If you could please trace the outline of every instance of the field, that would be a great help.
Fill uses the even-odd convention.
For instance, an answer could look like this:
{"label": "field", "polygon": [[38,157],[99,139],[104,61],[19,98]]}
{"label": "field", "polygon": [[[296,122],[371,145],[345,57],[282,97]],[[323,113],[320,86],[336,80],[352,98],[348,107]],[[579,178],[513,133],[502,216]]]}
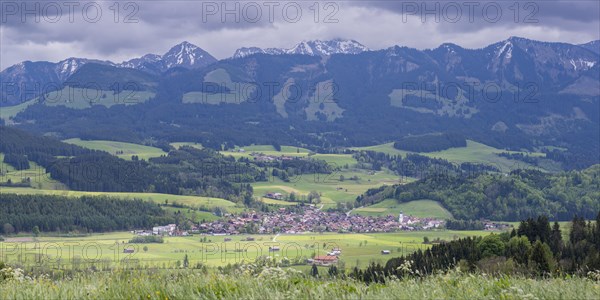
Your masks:
{"label": "field", "polygon": [[330,122],[341,117],[344,111],[337,103],[341,99],[334,99],[336,85],[330,80],[327,81],[319,82],[315,87],[314,93],[309,100],[308,105],[304,110],[306,114],[307,120],[312,121],[320,120],[318,114],[325,116],[325,119]]}
{"label": "field", "polygon": [[[325,204],[325,208],[331,207],[335,207],[337,202],[354,202],[357,196],[363,193],[368,189],[378,187],[384,184],[392,184],[400,182],[399,177],[387,170],[380,171],[375,173],[369,173],[365,170],[351,169],[342,169],[341,171],[330,174],[305,174],[301,176],[290,178],[290,182],[285,182],[277,178],[273,178],[268,182],[257,182],[252,184],[255,196],[259,197],[269,192],[277,192],[288,195],[293,192],[297,195],[307,195],[311,191],[318,191],[321,195],[321,204]],[[357,176],[358,180],[350,180],[349,178]],[[344,176],[345,180],[341,181],[339,176]],[[268,203],[272,199],[264,200]]]}
{"label": "field", "polygon": [[195,196],[177,195],[154,193],[139,193],[117,192],[92,192],[61,190],[48,190],[27,188],[5,187],[0,187],[0,193],[31,194],[58,195],[76,197],[87,195],[88,196],[96,196],[101,195],[125,199],[141,199],[146,201],[150,201],[164,205],[166,200],[170,204],[177,203],[192,207],[198,207],[203,206],[208,208],[221,207],[231,211],[238,211],[239,209],[236,204],[225,199],[205,197]]}
{"label": "field", "polygon": [[[463,163],[465,162],[478,163],[495,166],[505,172],[520,168],[541,168],[516,160],[512,160],[496,155],[503,152],[527,154],[531,156],[538,157],[543,156],[543,153],[535,152],[528,152],[510,151],[494,148],[471,140],[467,140],[467,147],[452,148],[435,152],[429,152],[417,153],[428,157],[445,159],[454,163]],[[399,150],[393,147],[393,142],[379,145],[363,147],[356,147],[351,149],[358,150],[368,150],[386,153],[392,155],[400,155],[404,156],[409,153],[415,153],[410,151]]]}
{"label": "field", "polygon": [[[281,151],[276,151],[274,147],[270,145],[253,145],[226,151],[221,151],[222,155],[231,156],[238,158],[242,157],[251,158],[250,154],[253,152],[259,152],[271,156],[276,156],[305,157],[309,157],[315,159],[319,159],[327,161],[331,165],[340,167],[347,165],[351,167],[358,162],[349,154],[320,154],[312,153],[307,149],[299,147],[287,146],[281,146]],[[243,148],[243,152],[239,151]]]}
{"label": "field", "polygon": [[183,146],[190,146],[198,149],[202,149],[204,147],[200,144],[191,142],[176,142],[174,143],[170,143],[170,145],[176,149],[178,149],[182,147]]}
{"label": "field", "polygon": [[116,94],[110,90],[103,90],[67,87],[63,88],[65,89],[51,92],[45,95],[45,100],[44,104],[50,106],[63,106],[75,109],[82,109],[89,108],[94,105],[102,105],[108,107],[115,105],[133,105],[145,102],[154,97],[154,93],[147,91],[124,90]]}
{"label": "field", "polygon": [[[125,90],[115,94],[111,91],[106,90],[86,89],[69,87],[65,87],[64,89],[51,92],[46,95],[46,100],[44,104],[50,106],[56,106],[60,105],[76,109],[80,109],[89,108],[93,105],[102,105],[108,107],[119,104],[132,105],[145,102],[154,96],[154,93],[146,91],[139,91]],[[22,111],[31,105],[39,101],[38,97],[17,105],[0,108],[0,119],[8,121]]]}
{"label": "field", "polygon": [[266,155],[275,156],[280,156],[282,155],[296,157],[307,157],[311,152],[307,149],[299,147],[285,146],[281,146],[281,151],[277,151],[272,145],[253,145],[251,146],[241,147],[237,147],[234,149],[225,151],[221,151],[221,154],[228,156],[232,156],[236,158],[244,157],[251,158],[250,154],[253,152],[258,152],[262,153]]}
{"label": "field", "polygon": [[[34,162],[30,161],[30,165],[29,169],[21,170],[16,170],[11,166],[3,162],[4,154],[0,153],[0,182],[6,182],[9,180],[14,183],[19,183],[23,179],[29,178],[33,188],[44,189],[62,189],[66,187],[63,184],[50,178],[45,169]],[[2,192],[5,187],[0,187],[0,192]]]}
{"label": "field", "polygon": [[[108,272],[80,273],[69,279],[56,280],[45,278],[39,278],[32,280],[0,282],[0,294],[9,299],[256,299],[449,299],[600,299],[600,283],[586,278],[577,278],[530,279],[517,276],[495,277],[483,274],[465,274],[455,271],[442,275],[437,275],[419,279],[390,280],[385,284],[373,284],[369,285],[349,279],[316,279],[304,274],[278,276],[276,268],[272,273],[266,272],[260,275],[244,274],[221,275],[212,273],[206,274],[199,270],[120,271]],[[325,269],[318,274],[326,273]]]}
{"label": "field", "polygon": [[211,84],[207,86],[206,91],[196,91],[185,93],[182,100],[183,103],[200,103],[217,105],[221,103],[239,104],[239,103],[247,101],[256,88],[255,84],[239,82],[233,82],[228,72],[224,69],[217,69],[205,75],[204,82]]}
{"label": "field", "polygon": [[31,105],[33,105],[37,100],[38,99],[34,99],[21,103],[17,105],[5,107],[0,107],[0,119],[2,119],[9,123],[8,121],[15,116],[20,112],[24,110]]}
{"label": "field", "polygon": [[293,192],[297,195],[306,195],[313,190],[321,193],[321,203],[326,208],[335,207],[337,202],[353,202],[357,197],[368,189],[378,187],[385,184],[394,184],[400,182],[400,178],[388,170],[384,170],[372,173],[366,170],[354,168],[357,162],[350,154],[315,154],[304,148],[288,146],[281,146],[281,151],[276,151],[272,145],[253,145],[226,151],[221,151],[222,155],[232,156],[238,159],[242,157],[251,158],[251,152],[259,152],[266,155],[275,156],[309,157],[323,160],[339,170],[329,174],[305,174],[301,176],[291,177],[289,182],[285,182],[275,177],[266,182],[257,182],[253,183],[254,194],[258,200],[269,204],[280,205],[289,205],[293,203],[261,197],[268,192],[277,192],[288,195]]}
{"label": "field", "polygon": [[397,216],[401,211],[405,215],[409,215],[421,218],[428,217],[442,219],[452,219],[452,214],[440,205],[438,202],[430,200],[418,200],[405,203],[399,203],[394,199],[386,199],[386,200],[370,206],[355,209],[352,213],[357,214],[371,216],[385,216],[391,214]]}
{"label": "field", "polygon": [[104,151],[117,156],[123,159],[131,160],[132,155],[137,155],[141,160],[168,154],[159,148],[136,144],[130,143],[112,141],[94,140],[82,140],[78,138],[71,139],[64,140],[64,142],[91,149]]}
{"label": "field", "polygon": [[[419,249],[425,249],[431,245],[422,244],[423,238],[449,240],[462,237],[488,235],[487,231],[451,231],[441,230],[437,231],[403,232],[393,233],[354,233],[344,234],[328,233],[320,234],[316,233],[272,235],[246,235],[224,236],[201,235],[182,237],[165,237],[164,243],[138,244],[128,244],[129,240],[135,236],[130,232],[96,233],[89,235],[70,237],[22,237],[7,238],[3,245],[5,250],[3,258],[5,262],[29,265],[36,263],[36,255],[43,254],[42,263],[50,267],[59,265],[70,266],[77,264],[98,266],[102,264],[114,267],[126,263],[152,267],[173,267],[187,255],[191,264],[201,263],[207,266],[216,267],[243,261],[250,262],[261,256],[271,256],[278,259],[286,257],[292,261],[298,260],[303,263],[297,267],[303,269],[306,265],[303,261],[316,255],[325,255],[333,248],[338,247],[343,250],[340,258],[348,269],[356,266],[365,267],[371,262],[385,263],[389,258],[411,253]],[[269,252],[269,247],[280,246],[280,252]],[[125,248],[134,249],[134,253],[128,254],[122,252]],[[392,254],[382,255],[381,250],[389,250]],[[246,241],[246,237],[254,237],[255,241]],[[19,246],[18,250],[12,251],[15,245]],[[232,239],[225,243],[224,238]],[[200,241],[206,237],[205,243]]]}

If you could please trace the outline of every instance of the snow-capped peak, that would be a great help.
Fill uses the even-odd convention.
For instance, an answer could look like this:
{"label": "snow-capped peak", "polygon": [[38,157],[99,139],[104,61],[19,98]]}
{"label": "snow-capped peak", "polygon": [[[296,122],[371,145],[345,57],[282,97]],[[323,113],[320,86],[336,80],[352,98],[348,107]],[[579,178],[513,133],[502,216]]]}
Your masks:
{"label": "snow-capped peak", "polygon": [[162,59],[165,63],[167,69],[175,66],[194,67],[197,65],[201,65],[203,66],[216,61],[216,59],[206,52],[197,46],[190,43],[185,41],[173,47],[166,53],[162,57]]}
{"label": "snow-capped peak", "polygon": [[174,46],[163,55],[151,54],[147,54],[139,58],[132,59],[119,64],[120,67],[143,69],[149,70],[150,69],[161,72],[173,67],[197,68],[202,67],[217,61],[214,57],[199,47],[186,41]]}
{"label": "snow-capped peak", "polygon": [[60,61],[55,65],[54,69],[59,79],[66,80],[70,76],[74,74],[79,68],[84,65],[91,62],[109,65],[113,65],[115,64],[109,61],[103,61],[91,59],[71,57],[64,60]]}
{"label": "snow-capped peak", "polygon": [[505,61],[509,61],[511,59],[512,55],[513,45],[509,38],[509,40],[507,41],[506,41],[497,53],[496,56],[496,58],[500,58],[502,56],[504,57]]}
{"label": "snow-capped peak", "polygon": [[316,56],[327,56],[335,54],[357,54],[366,51],[370,51],[370,49],[356,41],[352,40],[335,39],[325,41],[319,40],[303,41],[288,49],[276,48],[272,48],[262,49],[257,47],[243,48],[237,49],[232,58],[239,58],[258,53],[275,55],[284,54],[296,54]]}

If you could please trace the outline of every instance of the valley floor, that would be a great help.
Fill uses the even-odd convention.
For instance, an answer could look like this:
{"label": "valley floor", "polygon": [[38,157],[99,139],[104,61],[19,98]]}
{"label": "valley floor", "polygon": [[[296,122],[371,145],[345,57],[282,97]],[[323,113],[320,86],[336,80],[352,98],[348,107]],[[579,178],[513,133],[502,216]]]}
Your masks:
{"label": "valley floor", "polygon": [[[424,236],[433,241],[438,239],[448,241],[469,236],[486,236],[490,231],[462,231],[440,230],[438,231],[424,231],[385,233],[350,233],[346,234],[330,233],[283,234],[279,235],[236,235],[222,236],[204,235],[165,237],[163,243],[133,244],[127,242],[136,236],[129,232],[117,232],[69,237],[40,237],[36,238],[29,236],[9,237],[0,243],[0,249],[4,250],[2,258],[6,264],[26,267],[67,268],[96,268],[105,269],[125,266],[171,268],[181,264],[187,255],[190,265],[201,264],[208,267],[215,267],[238,263],[251,262],[262,256],[268,256],[275,259],[287,258],[295,269],[303,270],[308,268],[306,260],[314,256],[325,255],[334,248],[340,248],[342,252],[339,258],[348,270],[354,267],[365,268],[372,262],[384,264],[390,258],[409,254],[419,249],[424,250],[432,245],[423,243]],[[269,247],[278,247],[280,251],[269,251]],[[389,250],[390,254],[382,255],[381,250]],[[133,253],[124,253],[124,249],[131,249]]]}

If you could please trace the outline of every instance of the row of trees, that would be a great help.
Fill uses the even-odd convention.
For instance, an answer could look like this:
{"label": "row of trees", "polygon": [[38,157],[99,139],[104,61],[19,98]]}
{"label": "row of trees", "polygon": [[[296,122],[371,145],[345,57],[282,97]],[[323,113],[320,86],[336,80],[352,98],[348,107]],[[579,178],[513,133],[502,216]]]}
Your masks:
{"label": "row of trees", "polygon": [[95,151],[64,143],[55,139],[38,136],[10,127],[0,126],[1,139],[0,144],[0,152],[5,154],[4,161],[18,169],[29,169],[29,161],[35,162],[46,169],[50,177],[63,183],[73,190],[112,192],[156,192],[174,194],[192,194],[223,198],[239,202],[252,202],[252,188],[247,183],[267,179],[265,171],[250,164],[237,162],[231,157],[225,157],[213,150],[187,147],[177,150],[171,149],[169,155],[145,161],[135,157],[130,162],[101,151]]}
{"label": "row of trees", "polygon": [[600,211],[596,218],[596,222],[586,222],[583,218],[575,217],[571,223],[572,228],[568,240],[563,241],[561,228],[556,222],[551,226],[547,217],[541,216],[534,219],[530,218],[521,222],[518,228],[510,233],[493,234],[483,237],[469,237],[433,245],[430,249],[423,251],[419,250],[409,255],[391,259],[384,265],[372,264],[364,270],[354,269],[350,276],[368,283],[375,282],[384,282],[390,277],[422,277],[452,268],[459,267],[463,271],[479,271],[487,273],[506,274],[519,274],[531,276],[551,276],[564,273],[585,275],[589,270],[600,270]]}
{"label": "row of trees", "polygon": [[0,198],[0,219],[3,223],[2,232],[6,234],[17,233],[23,231],[68,231],[99,232],[148,228],[158,224],[175,223],[174,217],[154,203],[140,200],[123,200],[102,196],[85,196],[77,198],[51,195],[27,195],[3,194]]}
{"label": "row of trees", "polygon": [[466,147],[467,143],[465,137],[459,134],[449,133],[441,133],[439,134],[430,134],[415,136],[407,136],[400,139],[394,143],[394,148],[402,150],[417,152],[428,152],[439,151],[455,147]]}
{"label": "row of trees", "polygon": [[29,169],[30,167],[29,161],[25,155],[21,154],[7,153],[4,157],[3,162],[14,167],[15,170],[22,170]]}
{"label": "row of trees", "polygon": [[358,161],[357,167],[365,169],[370,169],[378,171],[384,167],[395,172],[397,175],[418,178],[435,177],[452,175],[469,176],[474,176],[482,173],[499,171],[495,166],[489,165],[469,163],[454,164],[445,159],[433,158],[417,154],[408,154],[404,156],[398,155],[392,155],[380,152],[370,151],[358,151],[353,153],[353,157]]}
{"label": "row of trees", "polygon": [[554,174],[548,174],[533,170],[517,170],[507,175],[503,174],[479,174],[475,176],[456,176],[450,173],[439,176],[428,177],[408,184],[381,187],[369,190],[357,198],[358,205],[369,205],[390,198],[396,199],[400,202],[405,202],[422,199],[431,199],[439,202],[452,213],[456,219],[471,220],[487,219],[503,221],[516,221],[535,216],[541,213],[557,220],[569,220],[573,213],[589,219],[594,217],[596,212],[600,209],[600,180],[600,164],[581,171],[573,171]]}

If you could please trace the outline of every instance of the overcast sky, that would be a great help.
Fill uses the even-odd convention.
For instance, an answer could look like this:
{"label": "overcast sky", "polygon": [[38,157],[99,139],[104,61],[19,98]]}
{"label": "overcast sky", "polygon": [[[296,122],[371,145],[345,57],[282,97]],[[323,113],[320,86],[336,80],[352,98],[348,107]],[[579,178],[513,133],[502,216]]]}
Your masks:
{"label": "overcast sky", "polygon": [[[396,45],[414,47],[419,49],[436,47],[445,42],[451,42],[469,48],[479,48],[512,36],[519,36],[537,40],[582,43],[600,39],[600,1],[522,1],[517,4],[513,1],[425,1],[320,1],[316,6],[314,1],[269,1],[265,2],[213,1],[122,1],[115,5],[115,1],[2,1],[0,5],[0,70],[24,60],[36,60],[58,61],[68,57],[83,57],[109,60],[118,62],[149,53],[162,54],[175,44],[185,40],[197,45],[220,59],[230,57],[238,47],[249,46],[290,48],[301,40],[344,38],[357,40],[371,49],[381,49]],[[236,13],[225,14],[224,9],[232,10]]]}

